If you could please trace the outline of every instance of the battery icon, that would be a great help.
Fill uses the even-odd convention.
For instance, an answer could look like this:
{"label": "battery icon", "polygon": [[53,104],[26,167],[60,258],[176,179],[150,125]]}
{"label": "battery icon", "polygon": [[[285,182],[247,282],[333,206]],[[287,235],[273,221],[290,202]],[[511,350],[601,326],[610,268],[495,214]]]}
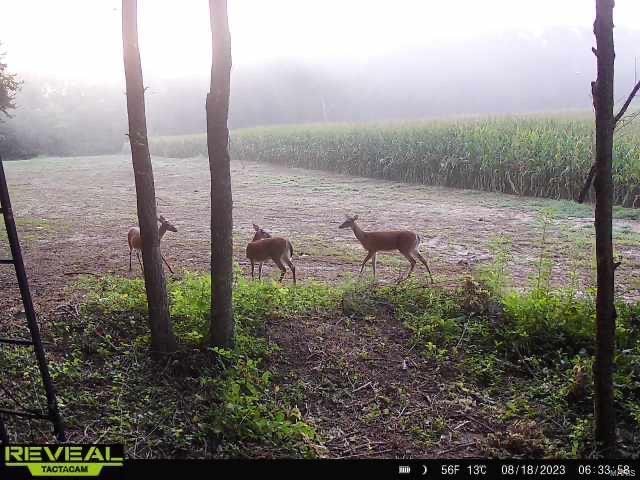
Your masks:
{"label": "battery icon", "polygon": [[399,474],[410,474],[411,470],[410,466],[406,465],[402,465],[400,466],[399,467]]}

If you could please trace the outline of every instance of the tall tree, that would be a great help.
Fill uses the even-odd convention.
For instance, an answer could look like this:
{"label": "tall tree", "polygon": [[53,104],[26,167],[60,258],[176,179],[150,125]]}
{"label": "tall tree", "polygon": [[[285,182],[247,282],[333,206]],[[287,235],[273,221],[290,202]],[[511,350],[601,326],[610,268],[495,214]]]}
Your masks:
{"label": "tall tree", "polygon": [[595,111],[596,139],[596,155],[594,168],[596,252],[597,267],[596,328],[596,356],[594,366],[595,394],[594,405],[595,427],[595,439],[603,454],[614,454],[616,442],[616,430],[612,376],[614,363],[616,313],[614,303],[614,275],[615,267],[613,257],[612,230],[612,215],[613,193],[612,164],[613,138],[615,123],[613,110],[614,102],[614,66],[615,54],[613,34],[613,16],[614,0],[596,0],[596,16],[594,24],[594,31],[597,49],[593,49],[597,59],[597,80],[591,84]]}
{"label": "tall tree", "polygon": [[230,168],[228,117],[229,108],[231,60],[231,43],[226,0],[209,0],[210,18],[212,41],[212,61],[210,90],[206,98],[207,142],[211,181],[211,313],[211,320],[208,340],[211,345],[226,348],[232,347],[234,343],[234,327],[232,297],[233,267],[232,220],[232,198]]}
{"label": "tall tree", "polygon": [[[21,82],[17,80],[16,75],[11,73],[7,70],[7,64],[3,63],[4,54],[0,51],[0,113],[4,114],[4,116],[9,116],[9,110],[15,108],[15,96],[20,89],[21,85]],[[0,117],[0,121],[2,121],[2,117]]]}
{"label": "tall tree", "polygon": [[129,137],[131,148],[137,198],[137,209],[140,232],[142,239],[142,252],[146,292],[151,333],[152,353],[157,354],[166,354],[175,350],[176,344],[170,320],[167,292],[159,244],[158,225],[158,218],[156,210],[154,179],[148,143],[142,70],[138,44],[137,17],[137,0],[122,0],[123,47],[129,130]]}

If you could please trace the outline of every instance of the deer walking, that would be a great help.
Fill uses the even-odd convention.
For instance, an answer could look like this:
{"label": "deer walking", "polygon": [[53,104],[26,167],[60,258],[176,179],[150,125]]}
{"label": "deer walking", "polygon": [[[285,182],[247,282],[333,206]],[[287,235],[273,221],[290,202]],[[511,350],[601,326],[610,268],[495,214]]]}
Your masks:
{"label": "deer walking", "polygon": [[[132,270],[132,254],[135,249],[137,258],[142,270],[145,271],[140,257],[140,253],[142,249],[142,240],[139,228],[137,227],[131,227],[128,232],[128,243],[130,250],[129,272]],[[167,231],[177,232],[177,228],[167,221],[163,216],[159,216],[158,219],[160,226],[158,232],[160,242]],[[161,252],[161,258],[172,274],[174,272]]]}
{"label": "deer walking", "polygon": [[419,236],[414,232],[405,230],[393,231],[375,231],[367,232],[362,230],[356,223],[358,216],[351,217],[347,216],[347,218],[338,228],[351,228],[359,241],[368,253],[361,265],[360,275],[362,274],[365,265],[370,258],[372,261],[374,280],[376,276],[376,256],[378,251],[392,251],[397,250],[405,256],[410,263],[410,268],[404,280],[409,278],[417,262],[414,256],[418,258],[427,269],[432,284],[434,282],[427,262],[418,251],[421,240]]}
{"label": "deer walking", "polygon": [[279,237],[274,237],[256,224],[253,224],[255,234],[252,240],[246,247],[246,255],[251,264],[251,278],[254,279],[254,273],[255,263],[258,262],[258,279],[261,279],[262,266],[265,260],[272,259],[281,271],[280,281],[281,283],[286,272],[285,264],[289,267],[293,276],[293,284],[296,285],[296,275],[295,268],[292,262],[293,252],[293,248],[291,242],[287,239]]}

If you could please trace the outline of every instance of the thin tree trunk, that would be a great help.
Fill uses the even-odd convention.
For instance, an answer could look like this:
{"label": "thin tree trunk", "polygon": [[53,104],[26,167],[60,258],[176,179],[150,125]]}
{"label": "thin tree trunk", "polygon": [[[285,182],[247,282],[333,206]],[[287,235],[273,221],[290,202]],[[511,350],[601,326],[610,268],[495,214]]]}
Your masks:
{"label": "thin tree trunk", "polygon": [[594,366],[595,396],[594,403],[595,429],[595,438],[602,453],[609,456],[615,453],[616,435],[613,384],[612,380],[615,348],[615,328],[616,314],[614,304],[614,271],[612,235],[612,207],[613,195],[612,158],[614,123],[613,105],[614,101],[614,65],[615,55],[613,35],[613,16],[614,0],[596,0],[596,19],[594,23],[594,31],[597,47],[597,80],[593,88],[596,124],[595,197],[596,195],[595,218],[597,271],[596,326],[596,356]]}
{"label": "thin tree trunk", "polygon": [[176,350],[176,342],[173,333],[169,313],[168,299],[159,243],[154,180],[148,144],[142,71],[138,43],[137,20],[137,0],[122,0],[122,9],[124,66],[125,70],[129,132],[137,200],[137,210],[142,243],[142,253],[144,269],[144,275],[151,333],[152,353],[157,354],[165,354]]}
{"label": "thin tree trunk", "polygon": [[231,42],[228,21],[227,0],[209,0],[211,30],[212,34],[212,62],[210,91],[206,101],[207,125],[207,141],[211,180],[211,298],[211,321],[208,341],[211,345],[230,349],[234,343],[234,325],[232,299],[233,268],[232,219],[232,193],[231,188],[228,121],[231,63]]}

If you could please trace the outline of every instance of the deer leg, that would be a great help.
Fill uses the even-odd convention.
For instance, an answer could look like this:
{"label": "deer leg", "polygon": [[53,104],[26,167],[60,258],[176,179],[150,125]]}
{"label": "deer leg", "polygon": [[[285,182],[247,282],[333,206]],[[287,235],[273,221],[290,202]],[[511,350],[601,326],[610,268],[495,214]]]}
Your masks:
{"label": "deer leg", "polygon": [[296,285],[296,277],[295,268],[293,264],[289,258],[285,257],[283,259],[284,261],[289,267],[293,275],[293,284]]}
{"label": "deer leg", "polygon": [[163,261],[168,268],[171,273],[174,273],[171,267],[168,263],[163,255],[161,253],[161,257]]}
{"label": "deer leg", "polygon": [[368,260],[374,255],[373,251],[369,251],[367,255],[362,263],[360,272],[360,276],[363,273],[364,267]]}
{"label": "deer leg", "polygon": [[253,281],[254,279],[254,269],[255,265],[253,260],[250,260],[251,264],[251,277]]}
{"label": "deer leg", "polygon": [[141,260],[140,255],[138,251],[136,251],[136,255],[142,271],[144,274],[144,269],[143,264]]}
{"label": "deer leg", "polygon": [[411,264],[408,272],[406,276],[403,280],[407,280],[411,274],[414,269],[417,262],[416,261],[410,254],[404,252],[400,252],[408,259],[410,263]]}
{"label": "deer leg", "polygon": [[259,265],[259,275],[258,279],[261,280],[261,274],[262,270],[263,262],[260,262]]}
{"label": "deer leg", "polygon": [[133,271],[132,270],[132,249],[130,248],[129,265],[129,272]]}
{"label": "deer leg", "polygon": [[420,253],[416,250],[414,253],[417,257],[425,266],[426,267],[429,274],[430,280],[432,284],[434,283],[432,275],[426,260],[424,259]]}
{"label": "deer leg", "polygon": [[374,253],[372,256],[372,261],[373,273],[374,281],[376,278],[376,267],[377,257],[377,253]]}
{"label": "deer leg", "polygon": [[279,281],[280,282],[282,282],[283,279],[285,274],[286,274],[286,269],[283,264],[281,260],[279,259],[274,258],[273,260],[281,271],[281,275]]}

